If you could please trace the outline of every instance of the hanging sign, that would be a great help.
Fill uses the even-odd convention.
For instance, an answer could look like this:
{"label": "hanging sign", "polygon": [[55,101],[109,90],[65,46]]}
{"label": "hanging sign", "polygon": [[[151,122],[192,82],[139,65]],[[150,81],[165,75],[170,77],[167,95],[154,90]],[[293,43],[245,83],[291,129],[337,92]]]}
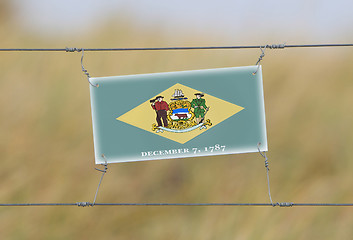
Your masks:
{"label": "hanging sign", "polygon": [[192,157],[253,152],[258,151],[257,145],[261,142],[260,151],[267,151],[267,143],[262,76],[261,69],[253,76],[258,66],[242,67],[149,74],[93,78],[89,79],[93,85],[99,84],[99,87],[90,86],[93,130],[96,164],[104,163],[105,159],[109,163]]}

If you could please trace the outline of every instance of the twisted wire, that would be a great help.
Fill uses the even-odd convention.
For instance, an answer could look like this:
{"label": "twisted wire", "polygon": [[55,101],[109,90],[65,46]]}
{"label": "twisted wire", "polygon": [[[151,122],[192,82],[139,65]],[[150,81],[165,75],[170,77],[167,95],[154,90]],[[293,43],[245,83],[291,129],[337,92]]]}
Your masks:
{"label": "twisted wire", "polygon": [[[270,203],[96,203],[98,192],[104,176],[107,170],[107,161],[104,165],[104,170],[96,169],[103,172],[99,183],[96,192],[93,203],[87,202],[65,203],[0,203],[0,207],[39,206],[76,206],[80,207],[99,206],[256,206],[289,207],[302,207],[306,206],[311,207],[344,207],[353,206],[353,203],[305,203],[279,202],[273,203],[270,189],[269,170],[269,163],[265,152],[261,152],[258,144],[258,149],[261,156],[265,158],[265,166],[267,175],[268,193],[270,199]],[[349,43],[347,44],[318,44],[296,45],[274,44],[270,45],[236,46],[216,46],[194,47],[168,47],[146,48],[68,48],[70,47],[62,48],[0,48],[0,51],[5,52],[17,51],[20,52],[30,51],[32,52],[37,51],[46,52],[53,51],[78,52],[82,52],[81,61],[81,67],[83,72],[87,77],[89,83],[94,87],[98,87],[99,85],[93,85],[90,81],[90,75],[83,65],[84,51],[148,51],[171,50],[206,50],[229,49],[253,49],[260,48],[261,52],[262,52],[256,64],[258,68],[254,73],[255,75],[260,67],[260,63],[265,55],[265,49],[272,49],[297,48],[337,47],[352,47],[353,43]]]}
{"label": "twisted wire", "polygon": [[277,205],[273,203],[271,193],[270,184],[269,173],[270,169],[269,168],[269,164],[267,156],[265,152],[261,152],[260,148],[259,148],[261,144],[262,143],[258,143],[257,147],[260,154],[265,160],[265,164],[267,179],[268,193],[270,201],[273,206]]}
{"label": "twisted wire", "polygon": [[260,47],[261,53],[261,55],[260,55],[258,60],[255,65],[257,65],[257,68],[255,72],[253,72],[253,76],[254,74],[255,76],[258,71],[260,67],[260,63],[265,55],[265,51],[268,45],[267,44],[264,48]]}
{"label": "twisted wire", "polygon": [[6,52],[15,51],[19,51],[17,52],[26,51],[30,52],[39,51],[44,52],[48,51],[54,52],[58,52],[62,51],[67,52],[79,52],[83,50],[86,51],[159,51],[168,50],[166,51],[173,50],[206,50],[239,49],[254,49],[265,48],[274,49],[297,48],[307,48],[330,47],[352,47],[353,43],[345,43],[343,44],[332,43],[328,44],[298,44],[294,45],[280,44],[258,45],[238,46],[207,46],[185,47],[147,47],[125,48],[67,48],[69,47],[63,48],[0,48],[0,51],[8,51]]}
{"label": "twisted wire", "polygon": [[74,203],[0,203],[0,207],[38,207],[61,206],[75,206],[79,207],[102,206],[149,206],[153,207],[166,206],[189,207],[196,206],[204,207],[213,206],[222,206],[227,207],[225,206],[234,207],[244,207],[248,206],[249,207],[253,206],[266,207],[353,207],[353,203],[303,203],[283,202],[279,202],[271,204],[272,203],[95,203],[95,204],[88,202],[78,202]]}
{"label": "twisted wire", "polygon": [[83,63],[84,53],[84,49],[70,48],[66,48],[69,49],[69,52],[78,51],[82,51],[81,62],[81,67],[82,71],[87,77],[87,79],[90,85],[94,87],[99,87],[99,85],[97,84],[95,85],[91,83],[90,79],[90,75],[86,69],[84,68]]}
{"label": "twisted wire", "polygon": [[94,168],[98,171],[102,172],[102,175],[95,194],[94,200],[91,206],[94,206],[95,205],[98,193],[100,187],[104,176],[107,171],[108,167],[108,166],[107,160],[104,154],[102,154],[103,159],[104,157],[105,163],[101,165],[105,166],[104,167],[104,169],[103,170],[96,168]]}

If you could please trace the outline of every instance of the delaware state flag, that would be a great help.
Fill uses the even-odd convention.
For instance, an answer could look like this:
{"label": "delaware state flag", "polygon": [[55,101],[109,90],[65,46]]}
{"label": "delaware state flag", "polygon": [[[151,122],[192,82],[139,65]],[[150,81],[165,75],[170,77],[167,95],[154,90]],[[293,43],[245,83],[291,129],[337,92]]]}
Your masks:
{"label": "delaware state flag", "polygon": [[261,151],[267,151],[267,144],[264,99],[261,67],[254,76],[257,66],[227,68],[160,73],[94,78],[90,79],[93,84],[99,84],[99,88],[90,86],[93,132],[96,164],[104,163],[105,158],[109,163],[206,156],[213,155],[256,152],[259,142]]}

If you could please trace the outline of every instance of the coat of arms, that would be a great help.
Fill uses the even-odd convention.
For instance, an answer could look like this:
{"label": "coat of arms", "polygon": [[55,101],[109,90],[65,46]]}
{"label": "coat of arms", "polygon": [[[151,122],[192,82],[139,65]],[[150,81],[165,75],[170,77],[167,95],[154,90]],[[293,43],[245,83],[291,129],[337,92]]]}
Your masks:
{"label": "coat of arms", "polygon": [[152,107],[156,113],[156,123],[152,123],[152,130],[158,133],[163,133],[163,131],[166,131],[178,133],[182,133],[192,131],[197,129],[201,130],[203,129],[207,129],[207,126],[211,126],[212,124],[210,120],[204,118],[210,109],[210,107],[206,105],[206,101],[203,93],[195,93],[195,98],[190,102],[186,96],[184,96],[182,89],[175,89],[169,104],[165,101],[163,96],[158,96],[150,101]]}

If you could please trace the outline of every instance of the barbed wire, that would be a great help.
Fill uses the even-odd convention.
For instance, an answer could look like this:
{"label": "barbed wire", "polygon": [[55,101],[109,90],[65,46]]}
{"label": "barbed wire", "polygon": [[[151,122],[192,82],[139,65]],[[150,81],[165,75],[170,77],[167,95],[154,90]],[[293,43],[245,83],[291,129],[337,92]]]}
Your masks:
{"label": "barbed wire", "polygon": [[353,43],[335,44],[337,43],[331,44],[332,43],[328,44],[285,44],[281,44],[259,45],[237,46],[206,46],[184,47],[147,47],[125,48],[68,48],[70,47],[62,48],[0,48],[0,51],[33,51],[31,52],[38,51],[45,52],[49,51],[54,52],[58,52],[62,51],[67,52],[95,51],[152,51],[175,50],[211,50],[234,49],[257,49],[261,48],[272,49],[298,48],[306,48],[329,47],[352,47]]}
{"label": "barbed wire", "polygon": [[[272,202],[269,179],[269,173],[268,160],[264,151],[262,154],[258,147],[259,152],[265,159],[265,164],[267,176],[268,190],[270,201],[270,203],[96,203],[97,194],[103,178],[107,170],[107,161],[104,165],[104,170],[98,169],[97,170],[102,172],[102,175],[96,191],[95,197],[93,202],[59,203],[0,203],[0,207],[24,207],[35,206],[40,207],[47,206],[74,206],[83,207],[106,206],[181,206],[234,206],[251,206],[274,207],[339,207],[353,206],[353,203],[304,203],[282,202]],[[70,47],[62,48],[0,48],[0,51],[5,52],[10,52],[14,51],[23,52],[33,52],[37,51],[44,52],[57,52],[61,51],[68,52],[100,51],[149,51],[172,50],[200,50],[245,49],[256,49],[260,48],[262,52],[257,64],[263,59],[265,49],[305,48],[330,47],[352,47],[353,43],[347,44],[315,44],[293,45],[280,44],[264,45],[240,46],[214,46],[192,47],[163,47],[131,48],[68,48]],[[82,62],[83,58],[83,54],[82,53],[81,61],[82,69],[89,79],[90,77],[87,71],[83,66]]]}
{"label": "barbed wire", "polygon": [[244,207],[248,206],[249,207],[253,206],[266,207],[342,207],[353,206],[353,203],[298,203],[288,202],[266,203],[101,203],[79,202],[74,203],[4,203],[0,204],[0,207],[23,207],[34,206],[41,207],[48,206],[46,207],[53,206],[75,206],[82,207],[105,206],[156,206],[154,207],[163,206],[175,206],[184,207],[201,206],[199,207],[215,206]]}

